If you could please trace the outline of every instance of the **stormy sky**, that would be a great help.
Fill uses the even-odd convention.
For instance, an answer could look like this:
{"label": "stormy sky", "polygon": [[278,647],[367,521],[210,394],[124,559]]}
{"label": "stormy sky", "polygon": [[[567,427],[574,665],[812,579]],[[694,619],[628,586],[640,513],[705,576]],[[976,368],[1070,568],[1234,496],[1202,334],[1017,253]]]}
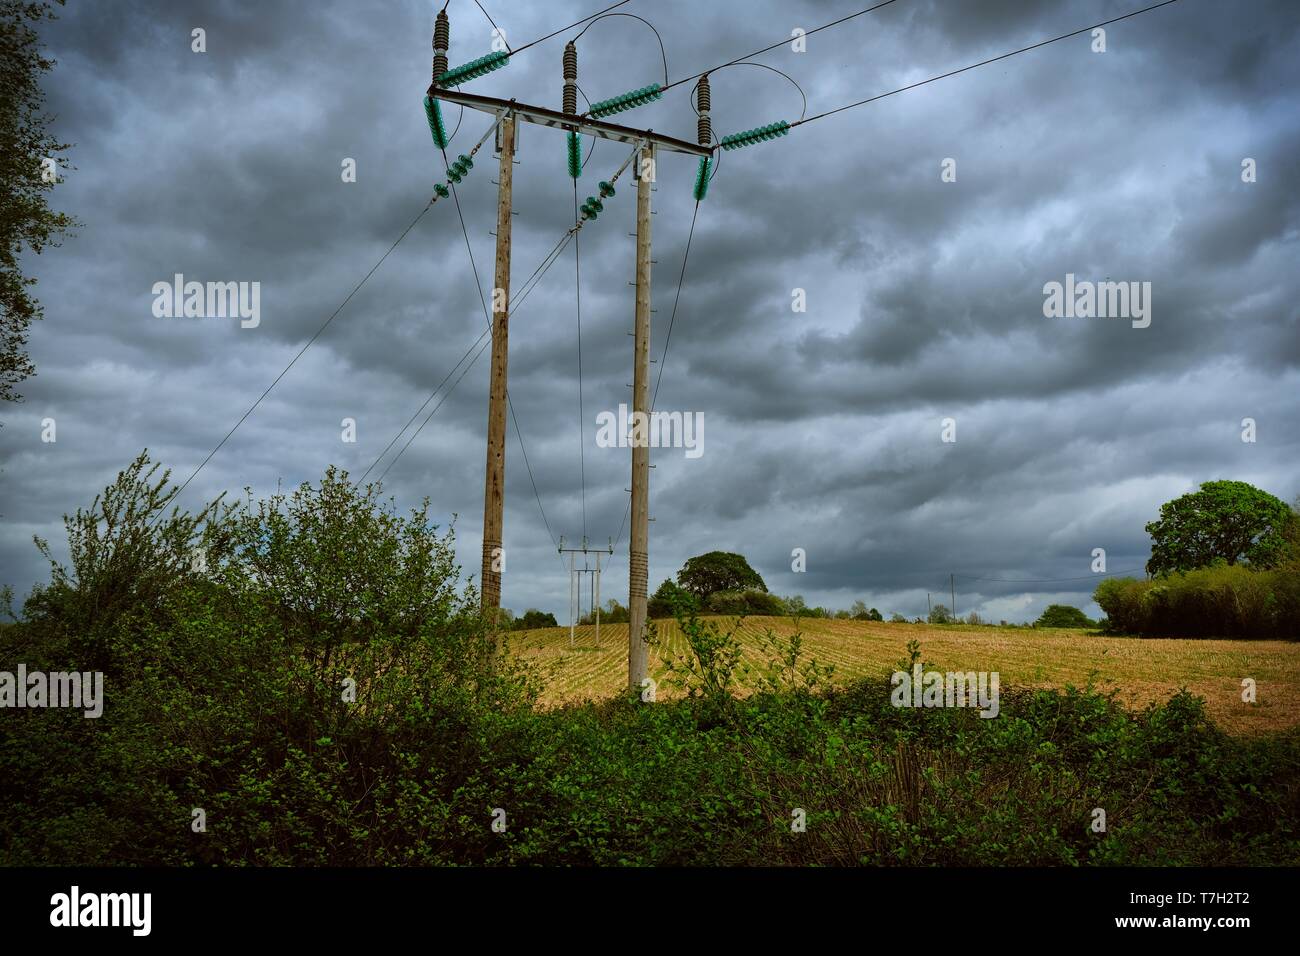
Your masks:
{"label": "stormy sky", "polygon": [[[1030,621],[1050,602],[1075,603],[1096,616],[1092,549],[1105,548],[1108,572],[1142,569],[1159,504],[1211,479],[1243,479],[1293,502],[1300,456],[1300,190],[1300,8],[1291,0],[1183,0],[1107,28],[1103,53],[1086,34],[803,125],[778,141],[726,153],[699,212],[656,407],[703,415],[703,454],[656,449],[651,474],[650,589],[707,549],[743,552],[775,592],[838,608],[860,598],[887,614],[924,615],[928,591],[945,603],[954,573],[958,613]],[[47,315],[30,336],[38,376],[24,385],[25,403],[1,409],[0,577],[21,595],[48,575],[30,539],[64,540],[60,516],[86,504],[142,449],[187,478],[426,204],[443,169],[423,115],[435,2],[71,2],[43,33],[58,64],[46,83],[49,110],[73,165],[50,202],[83,221],[76,238],[25,262]],[[510,390],[537,496],[512,421],[508,438],[504,606],[567,613],[568,584],[555,541],[617,544],[602,591],[626,602],[628,449],[596,447],[596,416],[631,400],[635,187],[627,173],[603,213],[580,232],[583,417],[580,421],[574,251],[570,245],[510,320]],[[362,475],[484,330],[484,315],[454,203],[438,201],[184,492],[185,506],[249,486],[259,497],[318,478],[330,463]],[[1145,6],[1141,0],[901,0],[758,58],[801,85],[810,116]],[[484,355],[458,383],[383,481],[402,509],[428,495],[440,524],[455,521],[460,562],[478,578],[489,361]],[[852,2],[633,3],[619,9],[650,19],[662,37],[671,82],[860,9]],[[518,290],[574,219],[562,132],[524,125],[515,169],[514,282]],[[661,358],[693,212],[694,158],[662,155],[654,198],[653,358]],[[636,19],[607,17],[579,39],[580,87],[593,101],[665,79],[659,41]],[[801,92],[776,72],[740,65],[712,74],[714,129],[722,135],[802,115]],[[154,316],[154,283],[185,279],[260,283],[260,322]],[[1076,280],[1151,283],[1149,328],[1122,318],[1046,318],[1044,284]],[[525,51],[468,90],[560,108],[562,47],[578,27]],[[458,193],[482,287],[490,295],[497,178],[489,143]],[[600,1],[485,4],[516,48],[601,8]],[[689,82],[615,121],[694,139]],[[450,0],[453,66],[491,51],[491,25],[471,0]],[[621,166],[629,148],[602,140],[587,159],[579,199]],[[451,108],[452,155],[472,147],[492,118]],[[206,53],[191,51],[193,29],[206,31]],[[791,571],[793,549],[806,550],[806,572]],[[55,419],[57,441],[42,441],[42,420]],[[1255,420],[1256,441],[1242,441],[1243,418]],[[344,160],[356,160],[356,182],[343,182]]]}

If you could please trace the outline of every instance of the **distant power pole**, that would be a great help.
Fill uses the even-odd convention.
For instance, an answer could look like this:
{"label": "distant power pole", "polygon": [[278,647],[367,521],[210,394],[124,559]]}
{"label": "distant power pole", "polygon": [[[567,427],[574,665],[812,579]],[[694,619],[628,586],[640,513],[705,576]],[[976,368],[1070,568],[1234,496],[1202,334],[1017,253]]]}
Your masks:
{"label": "distant power pole", "polygon": [[950,573],[950,592],[952,603],[952,614],[955,620],[957,615],[955,603],[955,575]]}
{"label": "distant power pole", "polygon": [[638,690],[647,675],[648,647],[646,640],[648,581],[649,379],[650,312],[651,300],[651,191],[656,152],[654,143],[649,143],[640,150],[638,171],[634,352],[633,421],[643,425],[632,444],[631,503],[631,526],[629,548],[629,687]]}
{"label": "distant power pole", "polygon": [[510,287],[512,180],[515,139],[515,116],[506,112],[501,118],[500,137],[498,213],[496,235],[496,256],[494,277],[491,358],[482,555],[482,606],[495,618],[501,597],[501,571],[503,567],[503,522],[508,348],[509,291]]}
{"label": "distant power pole", "polygon": [[927,592],[927,621],[932,614],[931,593]]}

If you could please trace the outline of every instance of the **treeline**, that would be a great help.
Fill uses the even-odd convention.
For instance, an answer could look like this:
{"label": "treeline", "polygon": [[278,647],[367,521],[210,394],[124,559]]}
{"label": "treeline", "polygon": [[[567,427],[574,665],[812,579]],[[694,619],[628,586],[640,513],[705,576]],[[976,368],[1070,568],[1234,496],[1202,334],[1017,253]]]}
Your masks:
{"label": "treeline", "polygon": [[1242,481],[1213,481],[1162,506],[1159,518],[1145,526],[1154,541],[1147,568],[1150,579],[1117,578],[1101,582],[1093,597],[1107,614],[1106,627],[1111,631],[1145,636],[1300,639],[1300,512],[1274,496]]}

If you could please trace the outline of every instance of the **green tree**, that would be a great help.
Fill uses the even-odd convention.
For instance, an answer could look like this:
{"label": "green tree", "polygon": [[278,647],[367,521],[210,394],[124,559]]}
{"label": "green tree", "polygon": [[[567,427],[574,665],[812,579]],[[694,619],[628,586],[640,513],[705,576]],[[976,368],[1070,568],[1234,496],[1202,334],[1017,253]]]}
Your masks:
{"label": "green tree", "polygon": [[678,607],[688,605],[693,608],[698,606],[698,602],[692,594],[669,579],[665,579],[648,602],[648,615],[654,619],[674,618]]}
{"label": "green tree", "polygon": [[1035,623],[1036,627],[1084,628],[1094,626],[1094,622],[1085,615],[1082,610],[1072,606],[1057,604],[1052,604],[1047,607]]}
{"label": "green tree", "polygon": [[718,551],[714,551],[689,559],[677,575],[678,583],[698,598],[706,598],[717,591],[734,591],[757,590],[766,592],[767,588],[763,580],[742,555]]}
{"label": "green tree", "polygon": [[[627,607],[623,606],[615,599],[610,598],[604,605],[601,611],[601,622],[607,624],[628,623],[630,619],[630,613]],[[595,612],[591,611],[581,617],[578,623],[586,625],[595,623]]]}
{"label": "green tree", "polygon": [[1151,575],[1158,575],[1207,567],[1219,558],[1229,564],[1246,563],[1259,568],[1270,568],[1285,557],[1287,539],[1296,517],[1285,502],[1247,483],[1238,481],[1212,481],[1201,484],[1199,491],[1188,493],[1161,506],[1159,519],[1147,524],[1145,529],[1153,539],[1152,553],[1146,569]]}
{"label": "green tree", "polygon": [[[41,75],[51,70],[55,61],[46,57],[35,24],[54,19],[51,3],[0,0],[0,111],[0,400],[15,401],[21,398],[15,387],[36,372],[26,349],[31,322],[42,317],[41,304],[28,292],[36,280],[23,274],[18,262],[24,247],[37,255],[47,246],[59,246],[59,239],[77,224],[70,216],[50,210],[47,199],[58,170],[70,168],[66,159],[57,155],[70,145],[57,141],[48,131],[50,117],[43,112],[44,94],[40,86]],[[54,160],[55,168],[50,170],[47,160]]]}
{"label": "green tree", "polygon": [[928,619],[928,623],[935,624],[946,624],[955,622],[953,615],[945,605],[941,604],[935,604],[929,614]]}
{"label": "green tree", "polygon": [[528,608],[522,616],[514,621],[512,625],[512,630],[528,630],[552,627],[557,627],[558,623],[553,613],[543,612],[535,608]]}

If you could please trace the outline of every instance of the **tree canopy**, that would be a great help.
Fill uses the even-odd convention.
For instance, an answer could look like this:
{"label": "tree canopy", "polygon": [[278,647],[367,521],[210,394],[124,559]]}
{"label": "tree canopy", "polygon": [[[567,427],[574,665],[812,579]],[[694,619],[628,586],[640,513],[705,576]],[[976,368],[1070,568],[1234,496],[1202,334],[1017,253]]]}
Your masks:
{"label": "tree canopy", "polygon": [[680,586],[699,598],[706,598],[715,592],[724,591],[768,590],[763,580],[742,555],[718,551],[714,551],[690,558],[678,573],[677,578]]}
{"label": "tree canopy", "polygon": [[1073,606],[1058,604],[1052,604],[1047,607],[1035,623],[1035,627],[1084,628],[1094,626],[1094,622],[1085,615],[1083,611]]}
{"label": "tree canopy", "polygon": [[54,17],[49,2],[0,1],[0,101],[0,400],[20,400],[15,387],[36,372],[26,348],[31,322],[42,317],[41,305],[28,291],[37,281],[23,273],[18,261],[24,248],[38,254],[47,246],[58,246],[60,237],[76,224],[69,216],[51,210],[46,199],[56,183],[59,169],[68,169],[67,161],[57,155],[69,146],[56,140],[48,130],[50,119],[43,111],[44,94],[40,86],[41,76],[53,67],[54,61],[46,57],[34,24]]}
{"label": "tree canopy", "polygon": [[1290,507],[1280,499],[1245,482],[1224,480],[1203,483],[1198,491],[1191,492],[1162,505],[1159,519],[1145,525],[1153,540],[1152,554],[1147,564],[1148,573],[1158,575],[1206,567],[1220,559],[1230,565],[1245,563],[1261,568],[1272,567],[1285,556],[1287,541],[1296,517]]}

